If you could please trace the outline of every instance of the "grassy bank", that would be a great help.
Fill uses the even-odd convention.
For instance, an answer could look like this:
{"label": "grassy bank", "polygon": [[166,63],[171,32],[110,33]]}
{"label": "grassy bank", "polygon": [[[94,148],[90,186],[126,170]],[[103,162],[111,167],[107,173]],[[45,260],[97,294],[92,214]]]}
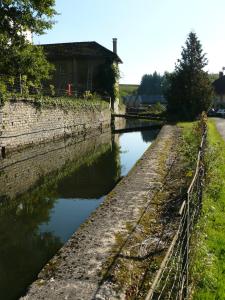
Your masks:
{"label": "grassy bank", "polygon": [[120,91],[120,96],[122,97],[130,95],[135,94],[139,86],[140,85],[132,84],[121,84],[119,85]]}
{"label": "grassy bank", "polygon": [[[191,255],[192,259],[191,266],[192,298],[196,300],[215,299],[225,299],[225,217],[224,213],[225,209],[225,143],[217,130],[214,122],[211,119],[208,123],[207,149],[206,154],[206,176],[203,197],[203,207],[201,216],[192,238],[192,244]],[[193,135],[190,130],[192,125],[190,124],[183,124],[183,135],[189,137],[190,149],[195,144]]]}
{"label": "grassy bank", "polygon": [[186,176],[190,177],[190,181],[191,180],[195,170],[196,166],[197,157],[200,143],[201,141],[201,135],[198,129],[198,123],[196,122],[186,122],[184,123],[180,123],[177,125],[181,128],[182,132],[182,136],[181,149],[180,148],[181,153],[184,157],[185,167],[186,165]]}

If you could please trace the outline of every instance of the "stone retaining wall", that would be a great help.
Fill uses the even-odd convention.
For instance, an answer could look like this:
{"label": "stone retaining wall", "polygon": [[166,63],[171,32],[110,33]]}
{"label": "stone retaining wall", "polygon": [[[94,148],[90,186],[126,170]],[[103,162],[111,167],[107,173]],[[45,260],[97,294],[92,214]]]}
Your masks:
{"label": "stone retaining wall", "polygon": [[0,108],[0,146],[2,157],[7,152],[26,146],[64,137],[77,136],[84,134],[89,134],[90,132],[97,131],[100,133],[105,130],[109,129],[111,120],[111,113],[109,108],[100,110],[88,108],[84,109],[85,108],[68,109],[66,110],[58,107],[46,108],[37,108],[33,103],[26,101],[17,101],[13,102],[8,102]]}

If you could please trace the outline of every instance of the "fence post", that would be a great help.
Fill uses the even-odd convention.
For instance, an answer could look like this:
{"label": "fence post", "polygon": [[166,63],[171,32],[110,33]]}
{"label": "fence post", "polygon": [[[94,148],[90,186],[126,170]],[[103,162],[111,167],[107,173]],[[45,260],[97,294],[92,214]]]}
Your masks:
{"label": "fence post", "polygon": [[185,280],[184,299],[189,299],[189,254],[190,230],[190,193],[188,190],[187,197],[187,208],[186,225],[186,243],[185,260],[186,269],[185,272],[186,273]]}

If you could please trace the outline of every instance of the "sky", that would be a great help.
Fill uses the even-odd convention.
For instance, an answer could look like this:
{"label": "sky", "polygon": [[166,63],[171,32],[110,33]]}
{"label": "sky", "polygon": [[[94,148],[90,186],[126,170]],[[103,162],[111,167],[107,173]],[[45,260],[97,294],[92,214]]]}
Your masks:
{"label": "sky", "polygon": [[195,31],[202,44],[203,49],[207,56],[209,63],[205,70],[210,72],[217,73],[225,66],[225,0],[113,0],[56,0],[56,11],[60,14],[55,17],[56,25],[44,35],[34,37],[35,44],[87,41],[95,41],[112,50],[112,38],[118,38],[118,54],[124,63],[120,65],[121,76],[120,83],[139,84],[143,75],[152,73],[156,71],[162,74],[166,71],[173,71],[176,62],[180,57],[181,50],[185,43],[187,36],[190,31]]}

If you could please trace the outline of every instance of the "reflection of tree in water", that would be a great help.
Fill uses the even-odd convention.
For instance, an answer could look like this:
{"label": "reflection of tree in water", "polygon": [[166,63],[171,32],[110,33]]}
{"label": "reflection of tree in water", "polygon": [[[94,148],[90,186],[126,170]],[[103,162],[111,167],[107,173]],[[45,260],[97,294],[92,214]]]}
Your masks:
{"label": "reflection of tree in water", "polygon": [[59,239],[55,237],[50,233],[39,233],[39,225],[43,222],[47,222],[49,219],[49,213],[53,206],[55,200],[52,198],[43,198],[41,193],[38,197],[38,193],[35,195],[28,193],[24,198],[22,197],[17,200],[10,200],[1,205],[0,210],[0,276],[1,280],[0,283],[1,298],[5,300],[10,299],[17,299],[25,291],[25,287],[29,285],[35,278],[35,276],[44,265],[62,245]]}
{"label": "reflection of tree in water", "polygon": [[121,170],[119,158],[119,151],[117,143],[113,143],[112,148],[110,148],[100,156],[95,159],[91,164],[84,164],[79,168],[80,169],[61,180],[58,186],[57,191],[61,198],[70,198],[93,199],[97,199],[109,193],[115,185],[119,178],[120,178]]}
{"label": "reflection of tree in water", "polygon": [[154,140],[156,136],[158,131],[154,130],[144,130],[142,131],[141,132],[141,133],[143,141],[147,143],[148,142],[152,142]]}
{"label": "reflection of tree in water", "polygon": [[136,127],[147,126],[151,124],[151,122],[149,121],[147,121],[139,119],[127,119],[126,122],[126,128],[132,128],[130,127],[134,128]]}

